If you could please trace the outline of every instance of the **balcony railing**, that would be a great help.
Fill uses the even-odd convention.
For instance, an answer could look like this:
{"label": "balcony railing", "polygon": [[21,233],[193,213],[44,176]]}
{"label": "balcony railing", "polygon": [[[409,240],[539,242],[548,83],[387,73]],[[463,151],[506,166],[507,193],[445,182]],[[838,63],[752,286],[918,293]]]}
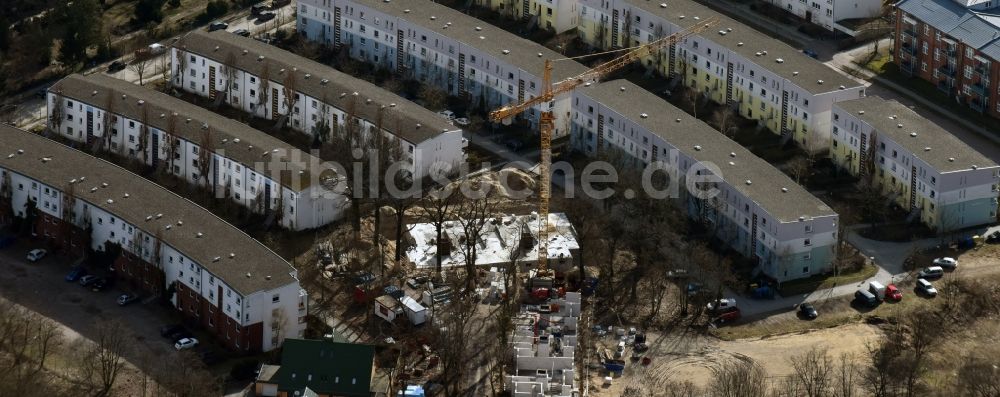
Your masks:
{"label": "balcony railing", "polygon": [[985,106],[984,102],[978,99],[974,99],[970,101],[969,102],[969,106],[974,110],[980,113],[984,113],[985,111]]}
{"label": "balcony railing", "polygon": [[985,77],[989,75],[990,68],[988,64],[980,63],[979,63],[975,66],[974,71],[981,76]]}
{"label": "balcony railing", "polygon": [[956,75],[956,68],[955,68],[949,64],[944,64],[937,69],[940,74],[950,78],[954,78]]}
{"label": "balcony railing", "polygon": [[970,86],[970,90],[975,93],[982,97],[986,97],[987,93],[987,86],[985,82],[981,81],[979,82],[974,84]]}
{"label": "balcony railing", "polygon": [[940,79],[937,84],[937,88],[941,91],[946,93],[950,93],[953,87],[953,84],[952,84],[950,79],[944,78],[946,79]]}
{"label": "balcony railing", "polygon": [[904,42],[902,45],[902,50],[903,52],[914,56],[918,54],[918,49],[916,43]]}

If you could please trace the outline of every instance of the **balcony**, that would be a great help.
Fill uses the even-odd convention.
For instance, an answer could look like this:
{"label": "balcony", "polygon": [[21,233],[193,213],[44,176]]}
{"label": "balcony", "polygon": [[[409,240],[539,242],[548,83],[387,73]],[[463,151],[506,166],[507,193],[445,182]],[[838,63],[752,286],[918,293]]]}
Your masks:
{"label": "balcony", "polygon": [[988,86],[988,82],[981,80],[980,81],[970,86],[970,90],[980,96],[985,98],[988,94],[987,95]]}
{"label": "balcony", "polygon": [[914,66],[914,62],[910,59],[905,59],[900,62],[900,69],[904,72],[910,74],[914,73],[913,72]]}
{"label": "balcony", "polygon": [[989,75],[990,69],[990,65],[989,64],[980,62],[975,66],[974,71],[982,77],[988,77]]}
{"label": "balcony", "polygon": [[916,43],[904,42],[902,45],[902,50],[903,52],[912,56],[916,56],[917,55],[919,50],[918,49]]}
{"label": "balcony", "polygon": [[955,79],[957,73],[956,69],[953,65],[949,64],[945,64],[941,66],[936,70],[941,74],[951,79]]}
{"label": "balcony", "polygon": [[984,101],[981,100],[977,98],[969,101],[969,106],[974,110],[980,113],[984,113],[986,107]]}
{"label": "balcony", "polygon": [[952,83],[952,79],[943,78],[938,81],[937,85],[937,89],[943,92],[950,94],[953,88],[954,84]]}
{"label": "balcony", "polygon": [[903,31],[902,32],[905,38],[907,36],[913,38],[919,37],[915,31],[915,27],[913,25],[909,25],[904,27]]}

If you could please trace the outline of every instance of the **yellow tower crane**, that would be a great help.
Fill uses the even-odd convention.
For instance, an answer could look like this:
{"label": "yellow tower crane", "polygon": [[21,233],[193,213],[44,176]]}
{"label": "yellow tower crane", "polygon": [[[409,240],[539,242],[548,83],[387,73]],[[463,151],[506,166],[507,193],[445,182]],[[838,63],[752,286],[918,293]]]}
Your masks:
{"label": "yellow tower crane", "polygon": [[[491,111],[488,118],[493,122],[500,122],[511,118],[537,105],[551,102],[556,96],[569,92],[580,86],[589,82],[596,82],[603,77],[649,55],[653,51],[675,44],[688,37],[704,31],[717,23],[717,18],[710,18],[670,35],[645,44],[627,48],[575,57],[550,60],[545,60],[541,95],[513,104],[509,104]],[[539,198],[538,257],[537,267],[539,276],[547,271],[547,245],[550,226],[548,222],[551,181],[550,171],[552,154],[551,149],[554,115],[551,108],[540,113],[539,123],[540,143],[540,162],[539,166],[540,182]],[[554,62],[614,53],[625,51],[625,53],[607,62],[603,63],[576,76],[570,77],[552,84],[551,77]]]}

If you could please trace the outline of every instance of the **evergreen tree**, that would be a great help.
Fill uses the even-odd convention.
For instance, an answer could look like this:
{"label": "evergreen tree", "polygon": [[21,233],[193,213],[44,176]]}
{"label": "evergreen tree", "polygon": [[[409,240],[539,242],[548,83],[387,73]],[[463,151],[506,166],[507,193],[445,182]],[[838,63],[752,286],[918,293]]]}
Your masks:
{"label": "evergreen tree", "polygon": [[87,48],[98,43],[103,24],[101,8],[97,0],[76,0],[61,5],[57,10],[57,14],[63,25],[62,44],[60,48],[60,61],[69,65],[86,60]]}

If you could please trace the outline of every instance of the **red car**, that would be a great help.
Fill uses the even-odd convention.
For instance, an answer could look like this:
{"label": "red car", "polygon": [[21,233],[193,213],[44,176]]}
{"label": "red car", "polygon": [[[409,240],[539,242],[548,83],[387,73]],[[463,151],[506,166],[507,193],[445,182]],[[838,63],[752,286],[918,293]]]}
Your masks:
{"label": "red car", "polygon": [[721,309],[721,312],[715,320],[718,324],[730,323],[734,322],[740,319],[741,315],[741,312],[738,307],[732,306],[730,307]]}
{"label": "red car", "polygon": [[890,284],[886,287],[885,298],[886,300],[900,301],[902,298],[902,292],[894,284]]}

